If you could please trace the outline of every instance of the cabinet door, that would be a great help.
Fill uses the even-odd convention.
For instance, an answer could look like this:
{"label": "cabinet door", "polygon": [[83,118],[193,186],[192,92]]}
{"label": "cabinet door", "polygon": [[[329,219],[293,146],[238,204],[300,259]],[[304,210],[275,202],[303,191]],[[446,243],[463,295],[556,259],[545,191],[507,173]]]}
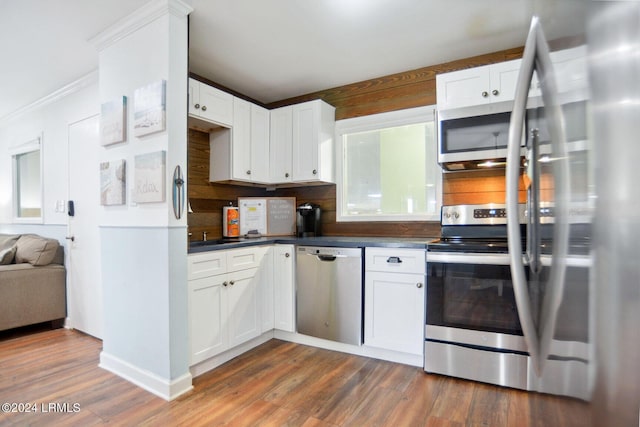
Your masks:
{"label": "cabinet door", "polygon": [[250,181],[252,177],[251,162],[251,103],[234,97],[233,102],[233,114],[232,143],[231,157],[232,167],[232,179],[244,181]]}
{"label": "cabinet door", "polygon": [[274,272],[273,276],[274,296],[275,328],[281,330],[291,332],[295,332],[295,304],[294,271],[294,249],[293,245],[281,245],[274,247],[274,255],[273,260]]}
{"label": "cabinet door", "polygon": [[274,329],[274,247],[270,247],[265,254],[260,265],[257,272],[257,291],[260,308],[260,314],[261,334]]}
{"label": "cabinet door", "polygon": [[251,180],[255,182],[267,183],[270,182],[269,169],[269,164],[270,146],[269,142],[270,130],[270,114],[268,110],[252,103],[251,108]]}
{"label": "cabinet door", "polygon": [[316,101],[293,105],[293,132],[292,163],[293,181],[312,181],[317,179],[318,169],[318,147],[319,125],[319,105]]}
{"label": "cabinet door", "polygon": [[188,280],[198,279],[217,275],[225,273],[227,268],[227,262],[226,252],[222,251],[208,251],[210,252],[197,253],[188,255],[187,259],[188,263],[187,264]]}
{"label": "cabinet door", "polygon": [[200,107],[200,82],[197,81],[189,77],[188,83],[189,87],[188,88],[189,92],[188,93],[189,100],[188,105],[188,114],[196,116],[200,116],[201,112]]}
{"label": "cabinet door", "polygon": [[191,365],[194,365],[227,349],[228,338],[225,320],[227,316],[225,299],[227,290],[223,284],[226,280],[226,274],[188,281],[188,298],[190,343]]}
{"label": "cabinet door", "polygon": [[420,355],[423,353],[425,315],[424,317],[425,297],[424,276],[416,274],[400,274],[376,272],[365,272],[365,333],[364,344],[370,346]]}
{"label": "cabinet door", "polygon": [[270,115],[270,152],[269,158],[270,168],[270,181],[274,183],[292,182],[292,140],[293,136],[292,129],[292,106],[287,106],[271,110]]}
{"label": "cabinet door", "polygon": [[490,94],[490,73],[489,66],[482,66],[469,69],[436,75],[437,97],[437,108],[440,110],[459,107],[470,106],[489,103],[491,101]]}
{"label": "cabinet door", "polygon": [[515,97],[515,90],[521,64],[521,60],[513,60],[490,65],[490,85],[489,98],[491,102],[512,101]]}
{"label": "cabinet door", "polygon": [[200,83],[199,102],[200,100],[200,112],[199,116],[204,119],[209,121],[228,126],[233,126],[233,96],[216,88]]}
{"label": "cabinet door", "polygon": [[257,268],[261,263],[262,259],[268,248],[265,246],[257,246],[255,247],[239,248],[226,251],[227,257],[227,271],[230,272],[244,270],[252,268]]}
{"label": "cabinet door", "polygon": [[227,300],[227,313],[229,341],[229,348],[234,347],[260,335],[260,313],[261,309],[258,304],[257,292],[258,284],[257,268],[228,273]]}
{"label": "cabinet door", "polygon": [[366,271],[376,271],[394,273],[408,273],[425,274],[426,263],[425,262],[425,251],[422,249],[383,248],[377,248],[367,247],[365,250],[365,267]]}

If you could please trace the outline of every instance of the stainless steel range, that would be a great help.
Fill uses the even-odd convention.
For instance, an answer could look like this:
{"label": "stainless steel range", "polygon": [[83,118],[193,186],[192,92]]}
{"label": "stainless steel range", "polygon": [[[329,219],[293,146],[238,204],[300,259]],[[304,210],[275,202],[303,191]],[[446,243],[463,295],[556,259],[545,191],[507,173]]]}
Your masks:
{"label": "stainless steel range", "polygon": [[[570,396],[586,399],[588,395],[589,326],[588,317],[589,299],[588,278],[590,261],[587,244],[580,238],[571,241],[571,254],[566,260],[566,278],[563,296],[549,358],[544,375],[538,376],[523,335],[510,268],[505,205],[490,205],[443,206],[441,220],[442,234],[440,239],[429,244],[427,254],[427,308],[425,334],[424,371],[517,388]],[[532,305],[540,306],[551,269],[551,240],[543,236],[552,232],[554,208],[548,205],[539,209],[543,227],[542,238],[538,244],[540,265],[534,273],[526,261],[529,257],[524,243],[522,252]],[[524,236],[529,215],[524,205],[518,205],[518,215]],[[585,236],[581,230],[574,235]],[[573,224],[580,229],[583,224]]]}

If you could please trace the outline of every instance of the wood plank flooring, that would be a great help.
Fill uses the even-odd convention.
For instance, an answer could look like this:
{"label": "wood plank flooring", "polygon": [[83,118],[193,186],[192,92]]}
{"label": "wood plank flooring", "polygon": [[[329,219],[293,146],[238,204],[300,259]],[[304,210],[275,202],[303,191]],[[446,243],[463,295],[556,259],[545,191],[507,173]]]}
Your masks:
{"label": "wood plank flooring", "polygon": [[91,426],[104,424],[134,426],[314,426],[431,426],[435,427],[482,426],[589,426],[588,405],[580,401],[509,389],[425,373],[419,368],[325,350],[276,340],[272,340],[214,370],[194,379],[194,391],[171,402],[167,402],[97,367],[102,341],[75,331],[57,328],[20,336],[0,335],[0,403],[35,404],[36,413],[0,412],[0,425],[20,425]]}

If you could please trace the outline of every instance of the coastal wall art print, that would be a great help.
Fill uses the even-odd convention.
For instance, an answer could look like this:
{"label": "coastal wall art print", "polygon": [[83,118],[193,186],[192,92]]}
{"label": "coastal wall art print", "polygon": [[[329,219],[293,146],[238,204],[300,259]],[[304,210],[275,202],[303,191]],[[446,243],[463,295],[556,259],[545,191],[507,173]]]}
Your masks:
{"label": "coastal wall art print", "polygon": [[100,163],[100,169],[101,205],[105,206],[116,205],[122,205],[126,203],[126,162],[123,158],[123,160],[104,162]]}
{"label": "coastal wall art print", "polygon": [[135,156],[134,201],[137,203],[142,203],[165,202],[166,185],[165,181],[166,171],[166,151],[159,151]]}
{"label": "coastal wall art print", "polygon": [[101,145],[105,146],[126,141],[126,113],[127,99],[125,95],[116,99],[106,102],[101,105],[100,127],[101,141]]}
{"label": "coastal wall art print", "polygon": [[165,130],[166,112],[166,83],[164,79],[134,90],[134,136],[138,137]]}

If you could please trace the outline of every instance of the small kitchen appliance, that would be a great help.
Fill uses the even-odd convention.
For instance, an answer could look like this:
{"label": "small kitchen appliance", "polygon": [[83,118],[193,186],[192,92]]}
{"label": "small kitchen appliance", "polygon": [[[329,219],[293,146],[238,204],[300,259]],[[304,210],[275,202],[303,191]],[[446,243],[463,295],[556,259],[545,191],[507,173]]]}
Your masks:
{"label": "small kitchen appliance", "polygon": [[297,207],[297,237],[313,237],[321,235],[321,210],[320,206],[308,202],[302,204]]}

